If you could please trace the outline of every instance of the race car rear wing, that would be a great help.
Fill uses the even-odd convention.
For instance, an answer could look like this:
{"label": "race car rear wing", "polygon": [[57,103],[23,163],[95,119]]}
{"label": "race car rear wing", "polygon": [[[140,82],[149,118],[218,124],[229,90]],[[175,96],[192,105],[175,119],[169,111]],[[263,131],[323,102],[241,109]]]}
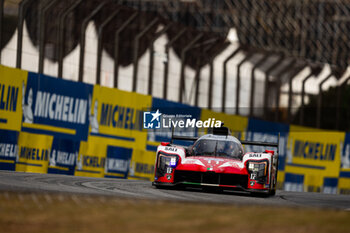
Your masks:
{"label": "race car rear wing", "polygon": [[173,144],[173,140],[184,140],[191,141],[195,141],[199,138],[198,137],[194,137],[182,136],[178,136],[172,135],[171,142],[169,143]]}
{"label": "race car rear wing", "polygon": [[277,147],[278,147],[278,143],[266,142],[251,141],[247,141],[244,140],[240,141],[242,144],[249,145],[264,146]]}
{"label": "race car rear wing", "polygon": [[172,131],[170,144],[173,144],[173,141],[176,140],[194,141],[196,141],[199,137],[182,136],[178,136],[174,135],[174,127],[172,127]]}
{"label": "race car rear wing", "polygon": [[[223,124],[222,123],[221,127],[215,128],[209,128],[208,130],[208,134],[221,135],[229,135],[231,134],[229,129],[228,128],[223,126]],[[199,137],[181,136],[175,136],[174,133],[174,128],[172,128],[172,132],[171,143],[173,143],[173,140],[183,140],[192,141],[196,141]]]}
{"label": "race car rear wing", "polygon": [[277,154],[279,154],[279,148],[280,132],[278,135],[278,139],[277,143],[269,142],[265,142],[251,141],[247,141],[243,140],[239,141],[244,145],[247,145],[262,146],[276,147],[277,149]]}

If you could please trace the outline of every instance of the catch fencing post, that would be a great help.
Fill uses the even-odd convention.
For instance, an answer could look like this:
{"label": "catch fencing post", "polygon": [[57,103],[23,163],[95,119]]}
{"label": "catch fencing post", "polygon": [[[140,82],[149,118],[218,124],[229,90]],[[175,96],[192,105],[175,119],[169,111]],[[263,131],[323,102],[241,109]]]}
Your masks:
{"label": "catch fencing post", "polygon": [[293,80],[297,75],[300,72],[306,67],[306,64],[304,64],[300,66],[289,76],[289,84],[288,101],[288,123],[293,123],[291,122],[292,120],[291,111],[292,105],[293,89],[292,84]]}
{"label": "catch fencing post", "polygon": [[336,129],[340,130],[339,129],[340,127],[339,123],[340,119],[340,113],[341,109],[340,105],[341,101],[341,97],[343,90],[343,89],[347,84],[347,83],[350,79],[350,75],[345,81],[337,86],[337,93],[336,110]]}
{"label": "catch fencing post", "polygon": [[273,70],[274,70],[283,62],[284,56],[283,54],[280,54],[279,57],[276,62],[271,65],[267,70],[265,73],[264,86],[264,106],[263,104],[264,112],[264,119],[267,120],[268,118],[267,109],[268,111],[268,101],[269,81],[269,77]]}
{"label": "catch fencing post", "polygon": [[0,0],[0,65],[1,63],[1,59],[2,49],[1,47],[3,34],[2,32],[3,26],[2,28],[3,22],[3,14],[4,4],[4,0]]}
{"label": "catch fencing post", "polygon": [[118,84],[119,68],[119,37],[121,32],[137,17],[138,13],[139,12],[136,12],[130,16],[118,29],[115,33],[114,50],[114,88],[118,88]]}
{"label": "catch fencing post", "polygon": [[119,8],[115,11],[108,17],[102,23],[98,29],[98,37],[97,56],[97,61],[96,65],[97,69],[96,76],[96,84],[100,85],[101,81],[101,72],[102,54],[102,49],[103,31],[104,27],[113,20],[113,18],[117,16],[120,11],[120,8]]}
{"label": "catch fencing post", "polygon": [[225,59],[223,63],[223,75],[222,92],[222,103],[221,112],[225,112],[226,106],[226,92],[227,74],[227,64],[232,58],[238,54],[238,52],[243,48],[239,47]]}
{"label": "catch fencing post", "polygon": [[235,114],[238,115],[239,115],[239,111],[240,93],[240,78],[241,80],[240,73],[241,73],[240,70],[243,64],[247,61],[253,56],[253,52],[248,52],[248,53],[244,59],[238,64],[237,68],[237,72],[236,89],[236,99]]}
{"label": "catch fencing post", "polygon": [[251,84],[250,101],[250,111],[249,116],[252,117],[253,117],[254,113],[254,101],[255,83],[255,70],[263,64],[270,55],[266,54],[254,65],[254,66],[251,72]]}
{"label": "catch fencing post", "polygon": [[333,76],[333,70],[328,76],[319,83],[319,92],[317,100],[317,108],[316,123],[316,127],[319,128],[321,127],[321,117],[322,101],[322,88],[323,84]]}
{"label": "catch fencing post", "polygon": [[[212,99],[213,95],[214,77],[214,61],[217,55],[218,54],[216,54],[211,57],[210,56],[209,63],[209,80],[208,101],[208,109],[212,110]],[[220,51],[227,46],[226,45],[225,43],[222,43],[221,47],[217,50]]]}
{"label": "catch fencing post", "polygon": [[299,124],[302,125],[304,124],[304,119],[305,103],[305,87],[306,81],[310,79],[310,78],[314,76],[315,75],[311,72],[310,74],[303,79],[302,84],[301,98],[301,102],[300,115]]}
{"label": "catch fencing post", "polygon": [[46,40],[45,33],[45,16],[47,12],[48,11],[55,5],[58,0],[52,0],[54,1],[50,1],[46,6],[43,6],[39,13],[39,50],[39,62],[38,73],[43,73],[44,69],[45,47],[44,49],[45,43],[45,38]]}
{"label": "catch fencing post", "polygon": [[62,78],[63,76],[63,58],[65,43],[65,36],[64,38],[65,32],[64,33],[65,27],[65,21],[69,13],[70,13],[84,0],[77,0],[74,4],[69,7],[60,17],[59,15],[59,27],[58,46],[58,78]]}
{"label": "catch fencing post", "polygon": [[137,84],[138,66],[138,58],[139,42],[142,36],[148,31],[158,22],[158,18],[156,18],[152,20],[150,24],[149,24],[138,34],[137,34],[134,42],[134,46],[133,65],[133,76],[132,91],[135,92],[137,91]]}
{"label": "catch fencing post", "polygon": [[[197,106],[198,102],[198,96],[197,96],[199,92],[198,93],[200,75],[201,71],[200,62],[198,57],[197,59],[195,75],[194,83],[195,89],[195,106]],[[215,38],[213,39],[209,39],[203,42],[197,44],[191,47],[187,52],[193,49],[199,48],[208,44],[210,44],[217,41],[217,39]],[[209,50],[208,49],[209,48],[204,49],[204,53],[205,53]],[[188,101],[190,104],[191,100],[191,94]],[[185,84],[184,86],[184,91],[185,89]],[[201,54],[203,53],[202,51]]]}
{"label": "catch fencing post", "polygon": [[285,68],[284,68],[277,74],[276,75],[277,82],[276,93],[275,105],[276,109],[274,119],[276,121],[280,120],[279,119],[279,113],[280,97],[281,89],[280,91],[281,85],[281,79],[283,75],[284,74],[289,72],[290,70],[295,68],[294,66],[296,62],[297,61],[293,58]]}
{"label": "catch fencing post", "polygon": [[[153,93],[153,76],[154,58],[154,43],[158,38],[169,30],[173,24],[174,23],[171,23],[166,26],[160,31],[155,35],[151,42],[149,47],[150,51],[150,61],[148,79],[148,95],[152,95]],[[164,84],[163,87],[164,88],[165,88]]]}
{"label": "catch fencing post", "polygon": [[299,123],[300,125],[304,125],[304,121],[305,103],[305,89],[306,81],[310,79],[313,75],[314,77],[318,76],[322,69],[320,66],[313,66],[315,67],[311,67],[311,72],[307,77],[306,76],[302,82],[301,102],[300,115]]}
{"label": "catch fencing post", "polygon": [[23,30],[24,20],[25,14],[27,10],[27,3],[32,0],[24,0],[20,2],[18,12],[18,24],[17,29],[18,27],[17,45],[16,64],[16,68],[21,69],[22,55],[23,36]]}
{"label": "catch fencing post", "polygon": [[163,97],[164,99],[168,99],[167,92],[168,77],[169,63],[169,50],[172,45],[188,30],[185,28],[182,30],[177,34],[166,44],[165,49],[166,56],[166,60],[164,63],[164,74],[163,81],[164,85],[163,92]]}
{"label": "catch fencing post", "polygon": [[208,109],[212,110],[212,102],[213,88],[214,82],[213,84],[213,79],[214,67],[213,62],[214,58],[212,58],[209,63],[209,82],[208,99]]}
{"label": "catch fencing post", "polygon": [[183,103],[183,96],[185,85],[185,63],[186,55],[187,51],[191,49],[194,45],[203,35],[203,33],[201,33],[198,35],[191,41],[189,43],[181,52],[181,67],[180,78],[179,95],[179,102],[182,103]]}
{"label": "catch fencing post", "polygon": [[[198,60],[197,67],[196,73],[195,84],[195,106],[198,107],[199,95],[199,88],[200,80],[201,66],[200,68],[198,63],[200,63]],[[203,61],[204,59],[205,63],[206,63],[208,59],[210,64],[212,59],[211,57],[208,58],[206,54],[206,53],[216,45],[215,42],[218,40],[215,40],[212,45],[203,50],[204,56]],[[208,99],[210,96],[209,94]]]}
{"label": "catch fencing post", "polygon": [[83,20],[81,28],[80,48],[79,65],[79,82],[83,82],[84,68],[85,50],[85,39],[86,31],[89,21],[106,5],[108,1],[104,1],[98,5],[87,17]]}

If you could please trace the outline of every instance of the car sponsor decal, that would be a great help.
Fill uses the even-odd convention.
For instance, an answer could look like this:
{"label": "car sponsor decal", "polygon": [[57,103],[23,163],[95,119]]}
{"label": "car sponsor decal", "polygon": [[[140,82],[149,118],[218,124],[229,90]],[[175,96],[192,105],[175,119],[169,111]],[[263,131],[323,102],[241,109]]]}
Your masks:
{"label": "car sponsor decal", "polygon": [[164,150],[168,151],[177,152],[177,148],[171,147],[165,147]]}

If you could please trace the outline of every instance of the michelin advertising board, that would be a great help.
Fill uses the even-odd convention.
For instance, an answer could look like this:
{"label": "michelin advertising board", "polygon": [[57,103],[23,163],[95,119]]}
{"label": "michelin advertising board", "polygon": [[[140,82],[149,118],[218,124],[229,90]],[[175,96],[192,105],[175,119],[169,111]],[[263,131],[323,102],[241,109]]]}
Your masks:
{"label": "michelin advertising board", "polygon": [[143,110],[151,108],[152,98],[148,96],[94,85],[93,95],[89,97],[89,109],[88,114],[90,123],[87,142],[82,142],[80,148],[76,166],[75,175],[84,176],[104,177],[127,178],[129,173],[133,175],[133,170],[129,171],[132,166],[145,148],[147,137],[147,131],[143,129]]}
{"label": "michelin advertising board", "polygon": [[[155,127],[148,128],[148,141],[153,142],[170,141],[172,133],[172,129],[174,129],[174,134],[184,136],[198,136],[198,133],[196,129],[191,127],[174,127],[172,124],[173,121],[185,121],[188,119],[200,119],[201,112],[200,108],[187,105],[157,98],[152,98],[152,112],[159,112],[158,124],[159,128]],[[152,121],[151,112],[147,112],[145,115],[145,120],[149,116]],[[188,142],[181,141],[176,142],[184,145]]]}
{"label": "michelin advertising board", "polygon": [[18,131],[6,130],[0,129],[0,170],[15,170],[16,162],[18,159],[19,152],[18,141],[19,132]]}
{"label": "michelin advertising board", "polygon": [[[69,174],[73,176],[80,144],[81,141],[86,141],[89,124],[88,114],[89,104],[89,98],[92,94],[93,87],[92,85],[58,79],[43,75],[29,72],[26,85],[22,85],[22,110],[23,114],[20,137],[25,133],[33,136],[24,137],[24,144],[29,143],[36,137],[47,137],[50,143],[42,141],[37,146],[42,146],[41,150],[47,150],[48,154],[47,158],[42,158],[46,165],[42,165],[42,170],[32,170],[35,172],[44,172],[60,174]],[[25,163],[26,167],[34,167],[33,163]],[[15,170],[21,171],[25,168],[18,166]]]}
{"label": "michelin advertising board", "polygon": [[[286,177],[284,185],[285,190],[292,191],[309,191],[331,193],[337,193],[337,180],[339,176],[341,161],[341,151],[343,148],[345,133],[333,131],[324,131],[303,127],[291,125],[288,139],[286,167],[285,169]],[[289,179],[287,179],[287,174],[289,174]]]}
{"label": "michelin advertising board", "polygon": [[341,164],[338,182],[338,192],[342,194],[350,194],[350,133],[346,133],[344,144],[343,148],[341,152]]}
{"label": "michelin advertising board", "polygon": [[18,161],[19,150],[18,143],[18,139],[22,121],[22,113],[21,102],[23,97],[22,87],[26,85],[28,72],[17,69],[14,69],[3,66],[0,65],[0,170],[15,170],[16,166],[16,161]]}
{"label": "michelin advertising board", "polygon": [[[309,191],[350,194],[350,133],[318,131],[311,129],[258,120],[250,118],[219,113],[144,95],[98,86],[64,80],[38,74],[0,66],[0,169],[27,172],[50,173],[83,176],[153,180],[155,152],[160,141],[171,141],[171,127],[158,131],[154,129],[144,130],[145,121],[162,121],[164,115],[180,117],[205,121],[209,118],[214,118],[223,122],[230,128],[234,135],[240,139],[259,141],[276,141],[280,132],[279,188],[294,191]],[[175,132],[180,135],[199,136],[206,132],[197,130],[181,129]],[[258,149],[246,147],[247,151]],[[145,117],[145,113],[152,114]]]}
{"label": "michelin advertising board", "polygon": [[87,84],[54,78],[30,72],[28,74],[27,85],[22,87],[23,97],[22,101],[23,117],[22,127],[21,131],[25,132],[51,135],[60,138],[64,138],[74,140],[80,140],[84,141],[87,139],[87,135],[89,124],[88,114],[89,104],[89,98],[92,94],[93,86]]}

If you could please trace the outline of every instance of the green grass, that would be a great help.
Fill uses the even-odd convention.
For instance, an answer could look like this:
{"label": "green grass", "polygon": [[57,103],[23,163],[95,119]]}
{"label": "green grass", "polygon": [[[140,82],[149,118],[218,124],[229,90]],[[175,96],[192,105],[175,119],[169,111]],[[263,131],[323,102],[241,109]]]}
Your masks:
{"label": "green grass", "polygon": [[350,212],[324,209],[313,209],[259,206],[246,206],[211,204],[198,204],[194,203],[136,200],[88,196],[74,196],[75,202],[70,195],[35,194],[37,195],[27,194],[10,193],[6,195],[0,192],[0,232],[8,233],[15,232],[25,233],[58,232],[91,232],[95,233],[122,232],[154,233],[161,232],[167,233],[204,232],[256,232],[290,232],[294,233],[303,232],[331,232],[335,233],[342,232],[349,232],[350,226]]}

